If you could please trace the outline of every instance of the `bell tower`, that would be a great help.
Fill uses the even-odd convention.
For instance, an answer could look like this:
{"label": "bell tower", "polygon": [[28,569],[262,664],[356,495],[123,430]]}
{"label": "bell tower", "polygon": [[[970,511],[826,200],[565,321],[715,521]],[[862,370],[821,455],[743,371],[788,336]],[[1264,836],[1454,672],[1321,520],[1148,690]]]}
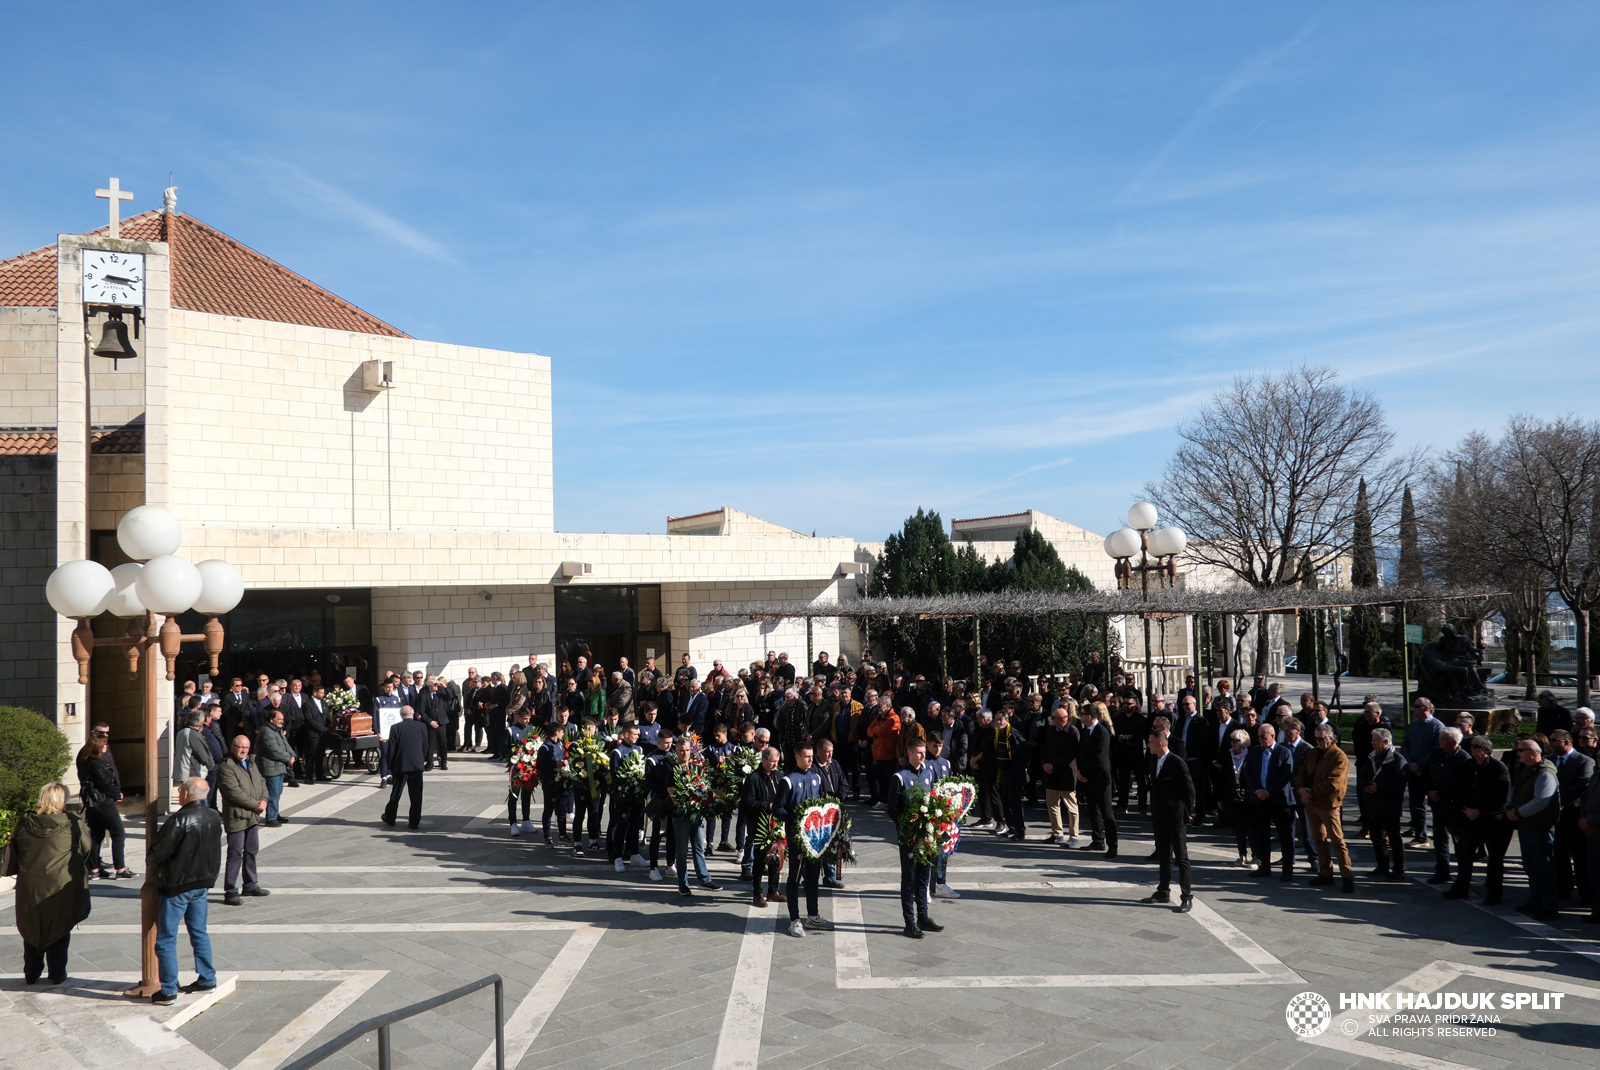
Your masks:
{"label": "bell tower", "polygon": [[[95,557],[94,532],[114,528],[121,513],[139,504],[168,504],[168,342],[170,299],[169,244],[121,237],[120,203],[133,196],[114,179],[96,194],[108,200],[110,226],[96,233],[59,235],[57,250],[56,367],[56,563]],[[112,720],[114,709],[91,709],[91,697],[72,669],[72,622],[56,617],[57,718],[75,748],[82,743],[93,720]],[[94,450],[95,439],[111,428],[137,424],[142,416],[143,443],[140,455],[108,455]],[[135,771],[143,766],[131,753],[118,754],[119,768]],[[102,693],[100,705],[114,706],[118,699]],[[115,731],[129,749],[142,745]]]}

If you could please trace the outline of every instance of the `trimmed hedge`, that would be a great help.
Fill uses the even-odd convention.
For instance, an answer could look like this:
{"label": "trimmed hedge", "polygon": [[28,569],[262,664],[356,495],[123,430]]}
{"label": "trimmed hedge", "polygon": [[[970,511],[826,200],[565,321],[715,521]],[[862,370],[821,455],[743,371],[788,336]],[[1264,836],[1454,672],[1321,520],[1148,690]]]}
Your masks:
{"label": "trimmed hedge", "polygon": [[0,706],[0,811],[29,812],[35,807],[40,789],[46,784],[59,779],[69,764],[69,746],[67,738],[52,722],[36,711],[22,707]]}

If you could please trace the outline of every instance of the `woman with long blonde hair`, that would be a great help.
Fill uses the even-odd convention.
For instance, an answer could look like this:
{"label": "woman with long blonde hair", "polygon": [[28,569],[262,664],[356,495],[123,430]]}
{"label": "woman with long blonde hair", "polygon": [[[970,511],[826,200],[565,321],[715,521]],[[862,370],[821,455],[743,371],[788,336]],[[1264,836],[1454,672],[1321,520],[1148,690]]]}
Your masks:
{"label": "woman with long blonde hair", "polygon": [[24,945],[23,981],[30,986],[37,983],[48,967],[48,984],[57,986],[67,978],[66,968],[71,930],[89,916],[89,838],[82,818],[66,812],[67,788],[57,781],[41,787],[34,811],[20,817],[12,836],[6,873],[15,876],[15,923]]}

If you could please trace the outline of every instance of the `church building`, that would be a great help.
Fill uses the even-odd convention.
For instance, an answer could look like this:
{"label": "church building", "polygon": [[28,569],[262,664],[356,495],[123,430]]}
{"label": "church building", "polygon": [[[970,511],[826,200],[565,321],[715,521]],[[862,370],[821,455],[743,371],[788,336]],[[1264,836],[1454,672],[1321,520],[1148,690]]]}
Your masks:
{"label": "church building", "polygon": [[[90,722],[107,720],[129,792],[142,790],[142,694],[121,651],[96,650],[87,687],[79,685],[68,622],[46,604],[44,583],[58,563],[84,558],[120,564],[115,528],[125,511],[147,502],[167,507],[183,523],[183,557],[226,559],[244,574],[245,599],[226,619],[219,689],[240,672],[354,674],[367,685],[391,668],[464,676],[468,667],[503,672],[532,652],[553,663],[584,643],[609,667],[621,656],[675,666],[686,652],[703,671],[717,658],[736,668],[774,649],[859,654],[857,630],[833,623],[703,621],[708,605],[757,599],[835,600],[857,597],[871,557],[850,538],[808,537],[729,508],[671,518],[664,534],[575,534],[554,529],[550,358],[416,339],[177,209],[173,190],[164,208],[117,221],[120,192],[112,182],[112,224],[0,262],[0,574],[0,702],[44,711],[80,746]],[[95,356],[114,312],[133,358]],[[198,644],[183,649],[177,679],[196,679],[207,667]],[[97,635],[117,635],[123,624],[107,615],[95,623]]]}

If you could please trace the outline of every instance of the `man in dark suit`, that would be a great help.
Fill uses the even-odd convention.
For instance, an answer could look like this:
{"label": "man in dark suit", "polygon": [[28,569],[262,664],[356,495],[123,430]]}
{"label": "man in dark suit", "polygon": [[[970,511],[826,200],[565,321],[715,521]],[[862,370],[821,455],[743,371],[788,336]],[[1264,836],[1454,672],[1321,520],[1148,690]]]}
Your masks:
{"label": "man in dark suit", "polygon": [[1170,885],[1173,862],[1177,864],[1180,888],[1179,912],[1190,912],[1192,907],[1191,870],[1186,841],[1188,820],[1195,807],[1195,788],[1187,763],[1170,750],[1166,733],[1158,729],[1149,732],[1147,745],[1154,835],[1159,872],[1159,884],[1155,892],[1142,901],[1148,903],[1170,903]]}
{"label": "man in dark suit", "polygon": [[241,678],[234,677],[229,691],[222,698],[221,729],[222,739],[230,741],[242,733],[253,739],[254,727],[252,715],[254,711],[254,701],[247,691]]}
{"label": "man in dark suit", "polygon": [[1087,850],[1105,850],[1105,858],[1116,859],[1118,846],[1117,829],[1112,810],[1112,778],[1111,733],[1098,719],[1095,703],[1087,703],[1079,708],[1078,786],[1080,811],[1087,811],[1092,838]]}
{"label": "man in dark suit", "polygon": [[1198,711],[1197,702],[1193,694],[1183,694],[1179,701],[1179,713],[1173,725],[1170,739],[1180,744],[1190,772],[1190,777],[1196,793],[1195,806],[1190,809],[1190,824],[1200,824],[1210,807],[1210,768],[1216,756],[1217,734],[1206,717]]}
{"label": "man in dark suit", "polygon": [[1575,748],[1571,733],[1565,729],[1556,729],[1550,735],[1550,758],[1556,769],[1560,812],[1554,835],[1554,853],[1559,897],[1569,897],[1576,891],[1578,899],[1586,905],[1591,905],[1591,889],[1587,871],[1586,838],[1579,825],[1582,798],[1595,774],[1595,761]]}
{"label": "man in dark suit", "polygon": [[331,718],[325,704],[326,689],[319,686],[313,690],[304,710],[304,740],[303,755],[304,771],[308,780],[327,779],[321,776],[322,760],[326,747],[323,737],[332,730]]}
{"label": "man in dark suit", "polygon": [[282,706],[285,716],[284,730],[286,740],[296,752],[297,760],[289,771],[285,787],[298,787],[302,773],[309,779],[314,779],[314,770],[305,761],[305,706],[310,702],[301,679],[297,678],[289,680],[287,691],[283,697]]}
{"label": "man in dark suit", "polygon": [[449,723],[448,696],[436,678],[429,677],[416,707],[416,718],[428,729],[429,752],[424,771],[431,769],[436,759],[441,770],[448,769],[448,743],[447,736]]}
{"label": "man in dark suit", "polygon": [[1294,846],[1293,841],[1294,802],[1292,792],[1294,769],[1293,757],[1289,749],[1277,743],[1275,730],[1269,724],[1257,727],[1258,744],[1250,748],[1241,770],[1241,780],[1252,815],[1258,877],[1270,875],[1271,836],[1275,827],[1280,844],[1282,880],[1286,882],[1293,879]]}
{"label": "man in dark suit", "polygon": [[415,831],[419,826],[422,814],[423,774],[429,747],[429,733],[423,724],[415,719],[411,706],[403,706],[401,712],[401,720],[391,728],[386,749],[388,766],[393,783],[390,799],[381,819],[386,826],[395,826],[402,789],[409,793],[409,828]]}

